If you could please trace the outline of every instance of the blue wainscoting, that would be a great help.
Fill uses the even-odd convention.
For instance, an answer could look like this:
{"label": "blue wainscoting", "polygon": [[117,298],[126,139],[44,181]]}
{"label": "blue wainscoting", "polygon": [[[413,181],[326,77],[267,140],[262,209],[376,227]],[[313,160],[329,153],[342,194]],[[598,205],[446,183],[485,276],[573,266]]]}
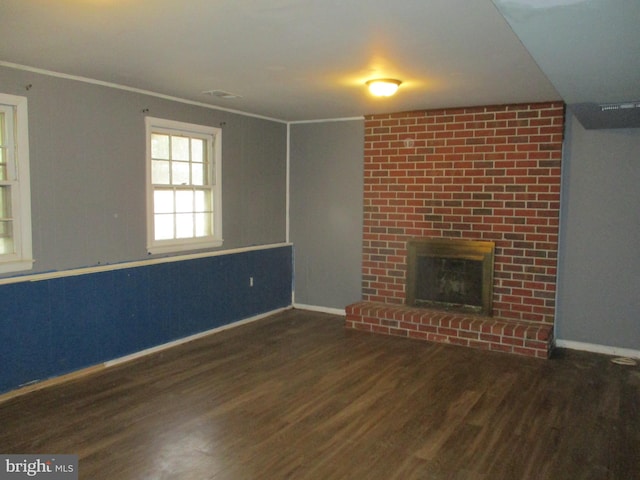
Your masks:
{"label": "blue wainscoting", "polygon": [[290,306],[292,291],[292,246],[286,245],[192,259],[148,264],[127,268],[120,267],[97,272],[0,285],[0,392],[9,391],[27,383],[61,375],[267,312]]}

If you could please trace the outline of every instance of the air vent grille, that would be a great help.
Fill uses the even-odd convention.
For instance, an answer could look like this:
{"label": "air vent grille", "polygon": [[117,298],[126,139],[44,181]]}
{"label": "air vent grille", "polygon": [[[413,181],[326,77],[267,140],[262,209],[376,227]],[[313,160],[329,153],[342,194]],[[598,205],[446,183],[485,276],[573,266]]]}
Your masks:
{"label": "air vent grille", "polygon": [[638,108],[640,108],[640,101],[636,101],[632,102],[628,102],[611,104],[601,104],[600,107],[601,111],[623,110]]}
{"label": "air vent grille", "polygon": [[569,107],[579,120],[585,129],[591,129],[633,128],[640,128],[640,101],[636,100],[614,103],[589,103],[571,104]]}
{"label": "air vent grille", "polygon": [[210,90],[201,92],[205,95],[211,96],[213,97],[227,99],[231,99],[242,98],[241,95],[236,94],[229,92],[221,90]]}

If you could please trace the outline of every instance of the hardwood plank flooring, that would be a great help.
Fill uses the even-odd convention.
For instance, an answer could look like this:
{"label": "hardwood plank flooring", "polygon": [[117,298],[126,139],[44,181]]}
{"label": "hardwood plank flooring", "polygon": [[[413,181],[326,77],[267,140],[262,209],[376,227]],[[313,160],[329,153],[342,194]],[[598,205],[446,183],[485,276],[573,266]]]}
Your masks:
{"label": "hardwood plank flooring", "polygon": [[292,310],[55,386],[7,400],[0,404],[0,453],[78,453],[81,479],[171,479],[192,480],[305,479],[381,479],[518,480],[640,479],[640,367],[614,365],[606,356],[564,350],[548,361],[344,330],[342,317]]}

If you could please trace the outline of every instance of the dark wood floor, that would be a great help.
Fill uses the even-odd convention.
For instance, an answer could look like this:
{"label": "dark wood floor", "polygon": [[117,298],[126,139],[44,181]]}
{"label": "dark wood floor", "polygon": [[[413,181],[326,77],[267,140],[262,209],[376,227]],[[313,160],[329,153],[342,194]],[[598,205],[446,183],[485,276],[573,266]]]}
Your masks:
{"label": "dark wood floor", "polygon": [[85,377],[0,403],[0,453],[79,454],[81,479],[195,479],[325,479],[465,479],[554,479],[640,479],[640,368],[612,364],[606,356],[564,351],[550,361],[532,359],[343,330],[341,317],[300,311],[289,311]]}

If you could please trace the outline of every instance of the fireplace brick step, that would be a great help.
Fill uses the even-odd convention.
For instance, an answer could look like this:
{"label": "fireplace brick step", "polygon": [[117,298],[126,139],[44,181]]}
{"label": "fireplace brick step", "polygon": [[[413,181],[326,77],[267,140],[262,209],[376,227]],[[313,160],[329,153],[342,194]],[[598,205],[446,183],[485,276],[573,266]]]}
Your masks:
{"label": "fireplace brick step", "polygon": [[363,301],[346,306],[346,317],[345,328],[350,329],[456,345],[546,359],[550,356],[553,345],[553,325],[518,320],[504,319],[472,314],[460,313],[431,309]]}

